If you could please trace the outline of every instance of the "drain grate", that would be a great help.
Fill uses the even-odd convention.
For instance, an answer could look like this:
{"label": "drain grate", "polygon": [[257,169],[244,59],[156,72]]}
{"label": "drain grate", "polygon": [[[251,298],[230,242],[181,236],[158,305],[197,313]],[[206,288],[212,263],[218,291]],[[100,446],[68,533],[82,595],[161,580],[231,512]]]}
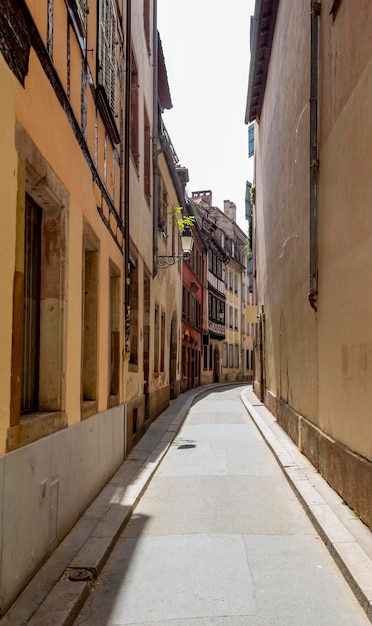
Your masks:
{"label": "drain grate", "polygon": [[96,574],[94,570],[93,571],[89,569],[85,568],[68,568],[66,569],[62,578],[67,579],[73,582],[82,582],[91,581],[96,578]]}

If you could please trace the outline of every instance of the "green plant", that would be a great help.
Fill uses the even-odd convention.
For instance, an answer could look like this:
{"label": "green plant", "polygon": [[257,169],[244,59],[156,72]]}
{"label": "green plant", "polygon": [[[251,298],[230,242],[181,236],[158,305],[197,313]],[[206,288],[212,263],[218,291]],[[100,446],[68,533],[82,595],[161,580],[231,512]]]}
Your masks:
{"label": "green plant", "polygon": [[250,201],[251,205],[255,205],[256,189],[256,185],[252,185],[250,189]]}
{"label": "green plant", "polygon": [[[173,210],[176,215],[175,219],[179,229],[182,230],[187,226],[191,227],[195,225],[195,216],[191,215],[187,216],[182,216],[182,207],[177,207]],[[181,217],[177,217],[180,216],[181,214]]]}

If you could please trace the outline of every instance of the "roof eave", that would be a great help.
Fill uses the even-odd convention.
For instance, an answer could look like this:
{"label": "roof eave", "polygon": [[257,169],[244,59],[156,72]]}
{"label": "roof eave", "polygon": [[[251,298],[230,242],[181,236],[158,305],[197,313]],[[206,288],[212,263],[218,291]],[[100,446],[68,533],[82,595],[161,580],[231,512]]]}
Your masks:
{"label": "roof eave", "polygon": [[254,14],[251,25],[251,59],[250,63],[249,76],[247,100],[245,116],[245,123],[247,124],[260,117],[265,91],[269,64],[276,21],[279,0],[256,0]]}

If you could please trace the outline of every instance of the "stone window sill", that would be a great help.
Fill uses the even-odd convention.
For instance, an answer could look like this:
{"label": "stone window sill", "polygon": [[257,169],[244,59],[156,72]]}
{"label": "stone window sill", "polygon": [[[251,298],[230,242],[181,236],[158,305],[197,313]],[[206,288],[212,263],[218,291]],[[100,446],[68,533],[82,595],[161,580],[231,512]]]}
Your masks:
{"label": "stone window sill", "polygon": [[21,416],[19,424],[9,427],[7,431],[7,452],[17,449],[56,432],[67,427],[67,416],[65,412],[46,412],[39,412]]}

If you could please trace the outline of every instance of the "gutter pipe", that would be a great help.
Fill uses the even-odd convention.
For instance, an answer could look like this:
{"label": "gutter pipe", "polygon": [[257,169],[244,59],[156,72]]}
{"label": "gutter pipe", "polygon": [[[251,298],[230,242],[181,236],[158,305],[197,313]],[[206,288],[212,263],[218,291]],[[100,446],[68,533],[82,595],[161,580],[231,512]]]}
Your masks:
{"label": "gutter pipe", "polygon": [[310,203],[310,217],[309,221],[310,231],[310,262],[309,289],[308,298],[310,305],[316,313],[317,310],[318,290],[318,218],[319,196],[319,157],[318,134],[318,121],[319,73],[319,20],[321,8],[320,2],[311,0],[311,53],[310,76]]}
{"label": "gutter pipe", "polygon": [[157,0],[153,0],[153,127],[152,152],[153,156],[152,160],[153,164],[153,277],[157,276],[158,244],[158,213],[159,209],[158,204],[158,151],[157,147],[158,139],[158,118],[159,114],[158,107],[158,41],[157,18]]}
{"label": "gutter pipe", "polygon": [[129,319],[127,319],[129,312],[129,256],[129,215],[130,161],[130,122],[131,112],[130,108],[131,92],[131,4],[132,0],[127,0],[126,15],[126,66],[125,70],[126,74],[125,89],[125,113],[124,136],[125,147],[124,148],[125,155],[124,174],[124,213],[125,235],[124,269],[125,285],[126,322],[129,326]]}

